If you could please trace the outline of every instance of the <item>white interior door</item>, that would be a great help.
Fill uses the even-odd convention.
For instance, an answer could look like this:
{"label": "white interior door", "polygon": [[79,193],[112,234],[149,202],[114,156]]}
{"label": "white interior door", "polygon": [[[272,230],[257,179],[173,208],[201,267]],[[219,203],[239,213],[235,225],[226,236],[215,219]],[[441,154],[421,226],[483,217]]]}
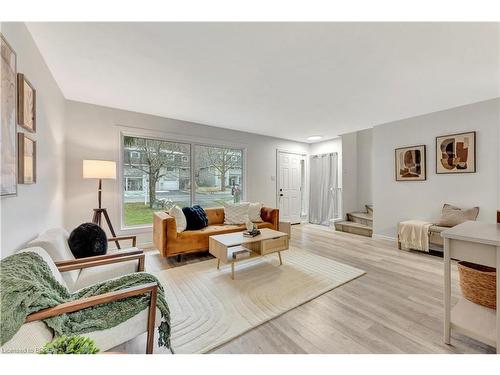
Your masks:
{"label": "white interior door", "polygon": [[301,155],[283,152],[278,152],[278,197],[280,213],[280,219],[284,221],[289,221],[293,224],[301,222],[301,213],[302,209],[301,205],[302,201],[301,196],[302,181],[301,166],[302,168],[301,160],[305,157]]}

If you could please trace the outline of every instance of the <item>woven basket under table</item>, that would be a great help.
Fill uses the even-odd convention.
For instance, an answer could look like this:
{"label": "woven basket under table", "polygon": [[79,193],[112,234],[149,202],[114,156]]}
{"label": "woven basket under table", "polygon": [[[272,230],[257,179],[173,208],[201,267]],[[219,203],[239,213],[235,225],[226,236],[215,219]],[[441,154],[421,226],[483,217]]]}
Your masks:
{"label": "woven basket under table", "polygon": [[475,303],[485,306],[489,308],[496,309],[496,269],[494,268],[485,266],[463,261],[459,261],[458,264],[459,277],[462,293],[465,298]]}

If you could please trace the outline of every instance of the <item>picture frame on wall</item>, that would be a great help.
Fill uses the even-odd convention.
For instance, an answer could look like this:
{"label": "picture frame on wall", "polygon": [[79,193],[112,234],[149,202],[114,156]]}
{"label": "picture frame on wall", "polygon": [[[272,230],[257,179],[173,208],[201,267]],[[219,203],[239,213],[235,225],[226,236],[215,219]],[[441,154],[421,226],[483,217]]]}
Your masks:
{"label": "picture frame on wall", "polygon": [[395,149],[395,177],[396,181],[426,181],[426,145],[416,145],[414,146],[404,147]]}
{"label": "picture frame on wall", "polygon": [[436,174],[448,174],[471,173],[476,173],[476,131],[469,131],[471,132],[460,133],[440,136],[436,137]]}
{"label": "picture frame on wall", "polygon": [[22,73],[18,73],[17,76],[18,96],[17,97],[18,111],[17,116],[18,120],[18,124],[25,129],[30,132],[36,132],[36,90],[28,80]]}
{"label": "picture frame on wall", "polygon": [[36,183],[36,141],[28,137],[23,133],[19,132],[18,135],[18,183],[21,184],[32,184]]}
{"label": "picture frame on wall", "polygon": [[17,112],[16,108],[17,102],[17,57],[15,52],[0,32],[0,57],[1,61],[0,66],[0,112],[0,141],[1,145],[0,158],[0,168],[1,172],[0,181],[0,194],[2,197],[17,196],[17,161],[16,118]]}

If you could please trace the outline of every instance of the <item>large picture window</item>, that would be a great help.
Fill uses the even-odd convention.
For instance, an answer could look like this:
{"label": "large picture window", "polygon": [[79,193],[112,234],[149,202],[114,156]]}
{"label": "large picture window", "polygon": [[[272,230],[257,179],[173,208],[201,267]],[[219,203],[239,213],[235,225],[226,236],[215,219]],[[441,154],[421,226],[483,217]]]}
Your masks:
{"label": "large picture window", "polygon": [[151,225],[154,211],[165,209],[172,203],[182,207],[199,204],[203,207],[214,207],[221,206],[223,202],[238,202],[242,198],[243,190],[243,150],[234,148],[178,142],[144,137],[130,136],[122,136],[122,169],[123,187],[122,191],[123,213],[123,225],[127,227]]}
{"label": "large picture window", "polygon": [[235,149],[201,145],[194,145],[195,157],[194,167],[196,186],[194,199],[196,204],[200,204],[203,207],[219,207],[225,202],[237,202],[240,200],[242,191],[242,174],[243,166],[242,161],[243,157],[241,149]]}

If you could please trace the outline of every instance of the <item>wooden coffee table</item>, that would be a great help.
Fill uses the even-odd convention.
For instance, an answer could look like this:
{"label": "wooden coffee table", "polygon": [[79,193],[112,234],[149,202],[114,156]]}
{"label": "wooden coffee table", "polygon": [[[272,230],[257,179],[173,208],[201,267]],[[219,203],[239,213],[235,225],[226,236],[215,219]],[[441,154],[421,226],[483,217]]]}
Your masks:
{"label": "wooden coffee table", "polygon": [[[209,252],[217,258],[217,269],[220,269],[220,263],[231,264],[231,277],[234,281],[234,270],[236,262],[266,255],[272,253],[278,253],[280,265],[282,265],[281,251],[289,249],[289,239],[288,234],[270,229],[260,229],[261,234],[253,238],[243,236],[243,232],[230,233],[226,234],[209,236]],[[246,250],[250,251],[249,256],[241,259],[233,259],[232,254],[241,250]]]}

